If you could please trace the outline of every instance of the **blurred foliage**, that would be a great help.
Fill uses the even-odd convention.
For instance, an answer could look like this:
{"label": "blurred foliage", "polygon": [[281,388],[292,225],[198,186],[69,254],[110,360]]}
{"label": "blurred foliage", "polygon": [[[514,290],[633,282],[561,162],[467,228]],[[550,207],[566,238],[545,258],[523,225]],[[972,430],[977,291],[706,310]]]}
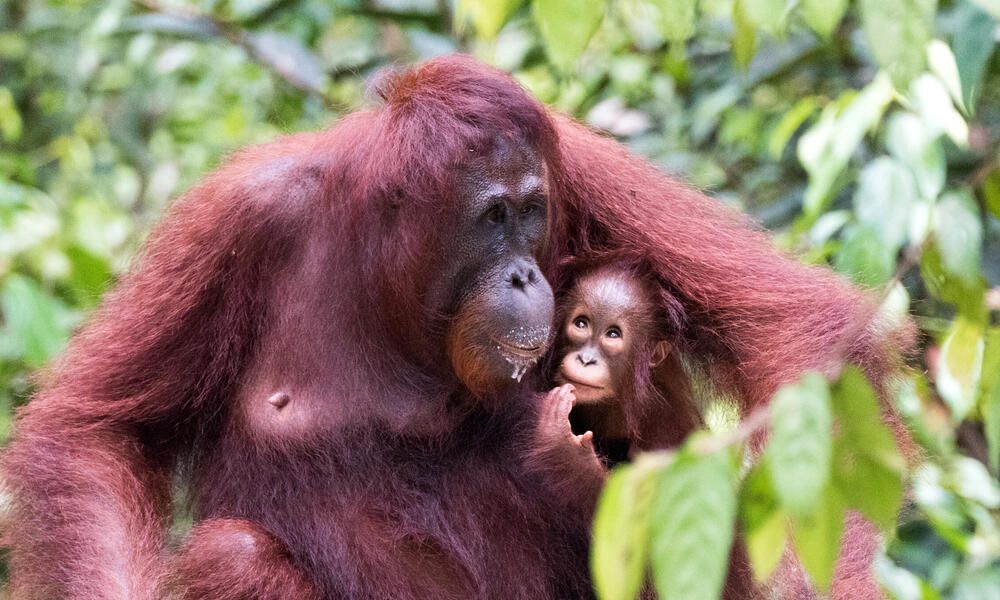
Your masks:
{"label": "blurred foliage", "polygon": [[[755,572],[763,577],[773,569],[788,539],[820,586],[828,580],[845,508],[859,509],[888,533],[876,572],[897,599],[1000,599],[1000,322],[1000,71],[995,54],[999,0],[334,0],[108,0],[0,0],[0,436],[7,436],[12,409],[28,400],[32,371],[50,360],[127,264],[165,205],[237,147],[289,132],[322,128],[364,103],[364,79],[380,67],[462,50],[509,71],[542,100],[618,137],[662,168],[755,217],[777,233],[776,242],[811,263],[827,263],[884,297],[883,319],[912,315],[920,329],[920,353],[893,396],[924,452],[918,465],[905,469],[879,421],[871,390],[859,374],[848,368],[833,382],[813,373],[778,393],[771,414],[749,419],[737,430],[702,433],[677,453],[644,457],[612,476],[596,523],[595,580],[605,598],[631,598],[650,563],[655,586],[677,598],[716,598],[735,521],[744,532]],[[748,470],[738,457],[749,423],[774,431],[762,457]]]}

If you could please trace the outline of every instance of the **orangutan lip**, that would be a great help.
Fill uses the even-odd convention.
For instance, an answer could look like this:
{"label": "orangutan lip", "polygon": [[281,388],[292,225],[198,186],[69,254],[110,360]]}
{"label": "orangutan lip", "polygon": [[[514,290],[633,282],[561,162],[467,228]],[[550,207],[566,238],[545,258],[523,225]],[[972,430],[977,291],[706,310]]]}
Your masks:
{"label": "orangutan lip", "polygon": [[528,347],[522,347],[496,340],[495,341],[501,350],[515,355],[520,357],[532,359],[537,358],[541,353],[543,347],[539,345]]}

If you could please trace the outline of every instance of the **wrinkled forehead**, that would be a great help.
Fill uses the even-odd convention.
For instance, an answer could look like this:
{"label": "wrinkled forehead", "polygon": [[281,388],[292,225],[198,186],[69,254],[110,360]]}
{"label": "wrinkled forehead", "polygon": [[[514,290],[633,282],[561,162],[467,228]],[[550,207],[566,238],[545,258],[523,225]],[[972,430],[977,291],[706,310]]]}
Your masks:
{"label": "wrinkled forehead", "polygon": [[469,149],[459,184],[481,187],[491,183],[505,188],[510,195],[527,195],[531,193],[547,191],[547,169],[543,155],[529,143],[518,137],[499,136],[477,147]]}

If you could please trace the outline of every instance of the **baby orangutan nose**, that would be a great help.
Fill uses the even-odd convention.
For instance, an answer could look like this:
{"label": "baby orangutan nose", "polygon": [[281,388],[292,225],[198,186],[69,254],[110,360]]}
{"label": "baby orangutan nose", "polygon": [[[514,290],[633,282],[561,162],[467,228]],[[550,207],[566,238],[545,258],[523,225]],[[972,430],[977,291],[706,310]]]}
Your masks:
{"label": "baby orangutan nose", "polygon": [[577,353],[577,360],[585,367],[589,366],[594,365],[598,362],[597,358],[592,350],[583,350]]}

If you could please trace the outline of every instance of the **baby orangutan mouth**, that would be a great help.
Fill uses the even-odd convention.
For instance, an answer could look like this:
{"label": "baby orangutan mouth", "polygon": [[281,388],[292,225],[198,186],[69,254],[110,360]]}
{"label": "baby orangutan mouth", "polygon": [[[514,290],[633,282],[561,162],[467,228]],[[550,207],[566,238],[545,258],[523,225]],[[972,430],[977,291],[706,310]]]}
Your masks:
{"label": "baby orangutan mouth", "polygon": [[555,380],[561,384],[570,384],[577,388],[591,389],[596,391],[604,389],[604,386],[590,383],[587,383],[571,378],[560,372],[556,374]]}

